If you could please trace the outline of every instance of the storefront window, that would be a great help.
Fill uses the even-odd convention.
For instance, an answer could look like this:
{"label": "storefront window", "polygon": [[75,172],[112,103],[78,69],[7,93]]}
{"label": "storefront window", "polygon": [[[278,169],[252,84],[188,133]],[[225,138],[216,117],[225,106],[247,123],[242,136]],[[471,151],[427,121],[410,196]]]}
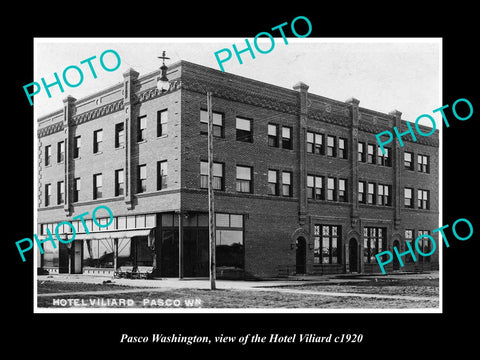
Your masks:
{"label": "storefront window", "polygon": [[243,231],[239,230],[216,230],[216,261],[218,267],[232,267],[242,269],[244,268],[243,234]]}
{"label": "storefront window", "polygon": [[114,264],[114,239],[103,239],[101,240],[85,240],[83,243],[84,248],[83,259],[83,267],[109,268],[113,268]]}
{"label": "storefront window", "polygon": [[52,242],[48,241],[44,243],[43,244],[43,252],[44,250],[43,259],[43,266],[46,267],[58,267],[59,265],[59,255],[58,246],[57,248],[53,248]]}
{"label": "storefront window", "polygon": [[153,254],[152,250],[148,247],[148,241],[146,236],[141,236],[143,237],[135,237],[131,240],[135,242],[136,250],[136,260],[137,266],[152,266],[153,264]]}
{"label": "storefront window", "polygon": [[125,216],[121,216],[117,218],[117,229],[120,230],[126,229],[126,218]]}
{"label": "storefront window", "polygon": [[216,216],[216,257],[217,267],[229,267],[237,269],[244,269],[244,255],[243,232],[243,215],[235,214],[222,214],[218,213]]}
{"label": "storefront window", "polygon": [[219,227],[229,227],[229,214],[216,214],[216,226]]}
{"label": "storefront window", "polygon": [[134,229],[135,227],[135,216],[127,216],[127,229]]}
{"label": "storefront window", "polygon": [[125,266],[133,266],[133,259],[131,256],[131,239],[124,238],[126,239],[118,239],[118,256],[117,265],[118,267]]}

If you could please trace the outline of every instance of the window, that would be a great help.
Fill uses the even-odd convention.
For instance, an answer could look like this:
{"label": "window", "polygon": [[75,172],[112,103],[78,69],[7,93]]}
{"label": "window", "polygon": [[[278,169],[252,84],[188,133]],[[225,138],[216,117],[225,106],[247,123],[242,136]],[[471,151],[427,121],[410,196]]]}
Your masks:
{"label": "window", "polygon": [[429,173],[429,157],[424,155],[418,155],[417,160],[418,160],[417,167],[418,171],[421,172],[425,173]]}
{"label": "window", "polygon": [[[168,110],[164,109],[166,110],[163,110],[157,111],[157,137],[163,136],[167,134],[168,132]],[[145,126],[146,128],[146,123]]]}
{"label": "window", "polygon": [[224,267],[242,269],[244,268],[244,257],[243,234],[243,215],[237,214],[223,214],[217,213],[215,217],[216,237],[216,264],[219,269]]}
{"label": "window", "polygon": [[290,197],[293,195],[292,186],[292,173],[290,172],[282,172],[282,196]]}
{"label": "window", "polygon": [[341,226],[329,225],[314,225],[314,264],[336,264],[341,263],[340,254],[338,250],[341,246],[340,242],[341,236]]}
{"label": "window", "polygon": [[78,202],[79,200],[79,194],[81,186],[81,183],[80,178],[76,178],[74,179],[73,190],[73,202]]}
{"label": "window", "polygon": [[361,142],[359,142],[358,145],[358,155],[357,160],[361,162],[365,162],[366,160],[365,147],[365,143]]}
{"label": "window", "polygon": [[137,169],[137,193],[141,193],[146,192],[146,187],[147,173],[146,171],[147,169],[145,164],[141,165],[139,165]]}
{"label": "window", "polygon": [[272,124],[268,124],[268,145],[272,147],[277,147],[279,146],[278,135],[278,125]]}
{"label": "window", "polygon": [[320,154],[324,154],[323,139],[323,135],[318,133],[308,132],[307,133],[307,152]]}
{"label": "window", "polygon": [[407,188],[407,186],[404,190],[404,206],[408,208],[413,208],[413,202],[412,198],[413,190],[412,188]]}
{"label": "window", "polygon": [[324,200],[325,196],[323,188],[323,177],[319,176],[308,175],[307,178],[307,198],[318,200]]}
{"label": "window", "polygon": [[268,170],[268,194],[271,195],[275,195],[275,196],[279,195],[278,188],[278,171],[276,170]]}
{"label": "window", "polygon": [[[223,163],[213,162],[213,181],[212,185],[213,189],[218,190],[224,190],[224,180],[223,182],[224,176]],[[200,178],[201,182],[200,187],[203,188],[208,188],[208,181],[209,170],[208,161],[200,161]]]}
{"label": "window", "polygon": [[377,227],[364,227],[363,231],[364,233],[364,263],[375,263],[376,259],[375,255],[383,251],[384,247],[383,241],[386,237],[386,229]]}
{"label": "window", "polygon": [[252,185],[252,167],[240,166],[236,165],[236,190],[237,192],[248,193],[252,193],[253,188]]}
{"label": "window", "polygon": [[94,131],[93,142],[93,153],[98,153],[102,152],[103,133],[103,130],[102,129]]}
{"label": "window", "polygon": [[145,141],[146,137],[147,118],[145,114],[144,116],[138,117],[137,122],[137,142]]}
{"label": "window", "polygon": [[236,140],[238,141],[249,142],[253,142],[253,139],[251,125],[251,120],[238,117],[236,119]]}
{"label": "window", "polygon": [[214,161],[213,166],[213,189],[219,190],[223,190],[224,188],[224,180],[223,182],[224,177],[223,172],[224,174],[224,168],[223,163],[215,163]]}
{"label": "window", "polygon": [[283,126],[282,129],[282,148],[287,149],[292,149],[292,128]]}
{"label": "window", "polygon": [[58,142],[57,147],[57,163],[63,162],[65,158],[65,145],[64,141],[60,141],[62,142]]}
{"label": "window", "polygon": [[384,148],[385,153],[384,154],[381,147],[377,147],[377,164],[390,167],[391,165],[390,148]]}
{"label": "window", "polygon": [[49,206],[51,203],[51,184],[45,184],[45,206]]}
{"label": "window", "polygon": [[49,166],[51,163],[51,145],[47,145],[49,146],[45,146],[45,166]]}
{"label": "window", "polygon": [[374,152],[375,146],[371,144],[368,144],[367,147],[367,163],[371,164],[375,164],[375,150]]}
{"label": "window", "polygon": [[[223,114],[221,113],[212,112],[213,122],[213,136],[218,137],[224,137],[223,126]],[[200,133],[208,135],[208,112],[205,110],[200,110],[200,124],[201,128]]]}
{"label": "window", "polygon": [[338,141],[338,157],[343,159],[347,159],[348,158],[347,147],[347,140],[343,138],[339,138]]}
{"label": "window", "polygon": [[365,188],[365,182],[363,181],[359,181],[358,184],[358,202],[361,203],[365,204],[366,203]]}
{"label": "window", "polygon": [[[412,249],[414,248],[413,243],[413,230],[409,229],[406,229],[405,232],[405,239],[406,243],[409,243]],[[406,263],[410,263],[413,262],[413,259],[411,255],[408,255],[405,257]],[[405,245],[405,249],[408,249],[407,245]]]}
{"label": "window", "polygon": [[[431,251],[431,242],[428,237],[423,237],[418,240],[418,241],[417,245],[421,252],[421,253],[425,254],[429,254]],[[420,262],[430,262],[431,258],[431,256],[421,256],[421,254],[419,254],[420,256],[418,257]],[[423,235],[429,235],[429,231],[427,230],[419,230],[418,232],[418,236],[417,238]]]}
{"label": "window", "polygon": [[417,198],[418,202],[417,203],[417,207],[420,209],[429,209],[429,192],[428,190],[424,190],[418,189],[417,192]]}
{"label": "window", "polygon": [[93,175],[93,199],[97,199],[102,198],[102,174],[97,174]]}
{"label": "window", "polygon": [[339,179],[338,182],[338,201],[343,202],[347,202],[348,200],[347,192],[346,188],[346,184],[347,180],[345,179]]}
{"label": "window", "polygon": [[335,145],[336,138],[333,136],[327,136],[327,156],[335,157],[336,155],[336,143]]}
{"label": "window", "polygon": [[162,190],[167,188],[168,178],[168,165],[166,160],[162,161],[158,161],[157,164],[157,190]]}
{"label": "window", "polygon": [[368,183],[367,186],[367,191],[368,189],[367,196],[367,203],[370,204],[375,204],[375,184],[371,183]]}
{"label": "window", "polygon": [[79,153],[81,145],[81,138],[80,136],[76,136],[75,138],[74,136],[73,153],[73,157],[74,159],[79,158]]}
{"label": "window", "polygon": [[115,148],[119,148],[124,146],[124,140],[125,136],[124,135],[124,123],[122,122],[115,125]]}
{"label": "window", "polygon": [[57,204],[61,204],[64,203],[65,199],[64,197],[65,193],[64,181],[60,181],[58,182],[57,183]]}
{"label": "window", "polygon": [[115,196],[120,196],[124,195],[124,170],[122,169],[117,169],[119,170],[115,170]]}
{"label": "window", "polygon": [[414,171],[413,158],[413,154],[410,152],[406,152],[405,150],[404,155],[404,165],[405,169]]}
{"label": "window", "polygon": [[331,201],[335,201],[336,199],[336,194],[335,179],[333,178],[328,178],[327,181],[327,200]]}
{"label": "window", "polygon": [[391,187],[390,185],[386,185],[378,184],[377,189],[377,203],[378,205],[389,206],[391,205]]}

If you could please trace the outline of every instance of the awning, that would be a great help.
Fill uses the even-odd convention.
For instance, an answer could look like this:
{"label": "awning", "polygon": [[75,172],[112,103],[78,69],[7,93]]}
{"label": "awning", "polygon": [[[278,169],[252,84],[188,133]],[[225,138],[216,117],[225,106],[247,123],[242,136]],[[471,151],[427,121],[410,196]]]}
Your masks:
{"label": "awning", "polygon": [[[117,239],[127,238],[131,238],[137,236],[146,236],[153,237],[153,228],[151,229],[142,229],[140,230],[136,229],[120,231],[112,231],[90,232],[89,234],[85,233],[76,234],[75,240],[93,240],[110,239],[119,238]],[[70,239],[72,234],[68,234],[68,238]]]}

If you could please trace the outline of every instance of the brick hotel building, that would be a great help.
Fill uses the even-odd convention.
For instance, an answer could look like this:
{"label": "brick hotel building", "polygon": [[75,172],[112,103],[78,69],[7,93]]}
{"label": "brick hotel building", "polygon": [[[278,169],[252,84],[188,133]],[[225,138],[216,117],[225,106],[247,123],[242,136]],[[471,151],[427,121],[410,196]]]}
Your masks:
{"label": "brick hotel building", "polygon": [[[342,102],[309,93],[307,84],[300,82],[289,89],[230,74],[184,61],[169,65],[167,75],[171,85],[168,91],[160,92],[156,87],[159,71],[141,76],[131,68],[124,73],[122,82],[82,99],[66,98],[62,109],[38,119],[38,237],[43,239],[63,221],[71,221],[77,230],[75,241],[54,248],[48,240],[44,244],[44,255],[37,251],[38,267],[53,273],[113,274],[116,269],[146,269],[159,277],[208,277],[207,121],[206,88],[213,94],[214,148],[213,184],[215,191],[217,276],[227,278],[274,277],[296,274],[320,274],[380,271],[374,254],[395,247],[407,251],[406,241],[414,242],[419,235],[429,233],[438,227],[439,210],[438,203],[439,150],[438,131],[428,137],[417,136],[417,143],[408,135],[402,136],[406,146],[400,147],[398,141],[390,143],[385,155],[378,149],[375,134],[396,126],[402,132],[408,130],[398,111],[386,114],[360,107],[355,98]],[[418,271],[438,268],[438,250],[431,256],[413,261],[410,255],[404,255],[402,268],[396,259],[386,267],[386,272],[400,270]],[[112,210],[115,219],[108,227],[99,227],[92,220],[92,210],[104,204]],[[70,227],[64,224],[57,229],[64,239],[72,238]],[[80,220],[72,218],[86,212],[87,234]],[[97,215],[103,225],[108,220],[107,213],[99,210]],[[419,244],[427,254],[431,243],[425,241]],[[431,129],[420,127],[425,134]]]}

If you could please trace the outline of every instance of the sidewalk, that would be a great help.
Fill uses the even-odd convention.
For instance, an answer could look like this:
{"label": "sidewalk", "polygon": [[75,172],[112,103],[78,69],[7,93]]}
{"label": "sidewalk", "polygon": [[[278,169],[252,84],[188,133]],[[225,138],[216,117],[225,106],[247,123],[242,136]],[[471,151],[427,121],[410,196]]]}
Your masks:
{"label": "sidewalk", "polygon": [[[244,290],[263,291],[341,297],[354,297],[388,299],[419,300],[417,301],[432,300],[431,296],[427,297],[400,295],[388,295],[365,293],[328,292],[305,290],[288,287],[309,284],[340,284],[344,282],[366,281],[375,279],[375,276],[360,274],[356,276],[341,276],[337,275],[327,276],[304,276],[288,280],[247,281],[237,280],[216,280],[216,288],[220,290],[230,290],[239,291]],[[107,282],[113,285],[135,287],[135,289],[116,289],[100,291],[92,291],[53,293],[38,294],[39,297],[47,297],[71,295],[104,295],[125,293],[152,292],[159,292],[177,289],[210,289],[210,279],[176,279],[172,278],[145,280],[141,279],[113,279],[109,277],[105,277],[86,275],[69,275],[50,275],[38,276],[38,281],[58,281],[100,284]],[[438,272],[418,274],[397,274],[380,276],[376,278],[391,279],[438,278]]]}

